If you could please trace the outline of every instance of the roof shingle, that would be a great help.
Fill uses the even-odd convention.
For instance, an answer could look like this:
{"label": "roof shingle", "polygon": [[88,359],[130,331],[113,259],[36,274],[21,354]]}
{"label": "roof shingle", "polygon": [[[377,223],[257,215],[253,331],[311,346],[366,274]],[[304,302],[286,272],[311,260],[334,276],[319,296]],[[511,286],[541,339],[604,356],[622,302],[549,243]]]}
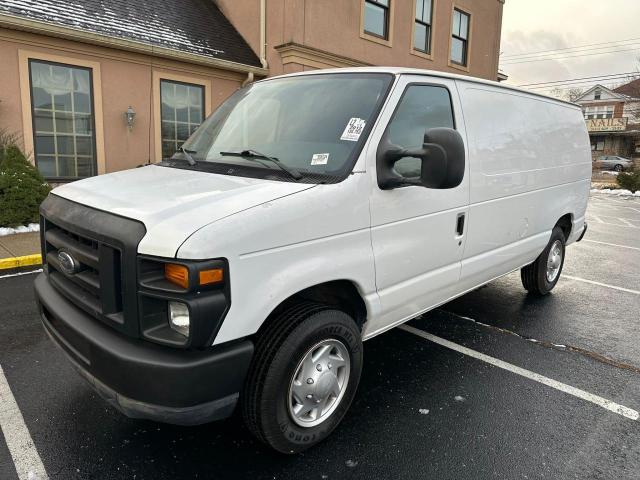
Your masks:
{"label": "roof shingle", "polygon": [[260,60],[228,20],[211,0],[0,0],[0,12],[11,15],[152,45],[258,67],[262,66]]}

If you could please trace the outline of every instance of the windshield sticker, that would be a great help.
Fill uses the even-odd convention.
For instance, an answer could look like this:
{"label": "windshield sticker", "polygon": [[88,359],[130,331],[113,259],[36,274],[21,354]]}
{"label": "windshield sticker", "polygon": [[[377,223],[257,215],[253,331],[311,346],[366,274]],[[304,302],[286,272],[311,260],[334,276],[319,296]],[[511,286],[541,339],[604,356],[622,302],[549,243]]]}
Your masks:
{"label": "windshield sticker", "polygon": [[311,165],[326,165],[328,162],[329,157],[330,153],[321,153],[317,154],[313,154],[311,161]]}
{"label": "windshield sticker", "polygon": [[351,118],[345,128],[339,140],[352,141],[358,141],[364,129],[366,122],[364,119],[359,118]]}

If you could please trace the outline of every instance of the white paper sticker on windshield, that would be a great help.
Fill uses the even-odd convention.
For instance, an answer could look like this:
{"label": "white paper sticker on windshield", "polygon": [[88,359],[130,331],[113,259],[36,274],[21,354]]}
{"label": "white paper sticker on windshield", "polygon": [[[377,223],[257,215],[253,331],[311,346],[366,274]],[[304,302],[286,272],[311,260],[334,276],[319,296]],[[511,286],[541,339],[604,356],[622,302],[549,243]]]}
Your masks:
{"label": "white paper sticker on windshield", "polygon": [[366,122],[364,119],[359,118],[351,118],[345,128],[340,139],[347,141],[358,141],[364,129]]}
{"label": "white paper sticker on windshield", "polygon": [[321,153],[317,154],[313,154],[311,161],[311,165],[326,165],[328,162],[329,157],[329,153]]}

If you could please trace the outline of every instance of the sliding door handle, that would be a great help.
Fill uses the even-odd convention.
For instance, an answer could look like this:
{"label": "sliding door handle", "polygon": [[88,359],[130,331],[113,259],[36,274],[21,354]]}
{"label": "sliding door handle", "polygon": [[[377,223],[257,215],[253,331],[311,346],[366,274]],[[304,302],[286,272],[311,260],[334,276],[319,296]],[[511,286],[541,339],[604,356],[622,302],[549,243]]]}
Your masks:
{"label": "sliding door handle", "polygon": [[459,237],[463,236],[464,234],[465,217],[465,213],[460,213],[457,215],[456,226],[456,235]]}

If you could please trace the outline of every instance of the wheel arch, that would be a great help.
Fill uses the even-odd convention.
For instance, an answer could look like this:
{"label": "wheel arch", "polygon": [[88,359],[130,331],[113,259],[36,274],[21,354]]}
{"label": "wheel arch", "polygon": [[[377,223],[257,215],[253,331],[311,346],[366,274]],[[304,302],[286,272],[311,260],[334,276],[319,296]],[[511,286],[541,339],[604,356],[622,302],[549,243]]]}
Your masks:
{"label": "wheel arch", "polygon": [[268,329],[271,323],[278,317],[280,313],[288,309],[292,304],[305,301],[323,304],[330,306],[336,307],[344,311],[352,317],[356,323],[360,331],[362,331],[367,320],[367,307],[363,296],[355,282],[344,279],[323,282],[300,290],[286,298],[273,309],[262,324],[255,335],[258,336],[263,332]]}
{"label": "wheel arch", "polygon": [[573,213],[567,213],[558,220],[554,226],[554,228],[557,226],[561,228],[563,232],[565,237],[566,242],[569,238],[573,228]]}

